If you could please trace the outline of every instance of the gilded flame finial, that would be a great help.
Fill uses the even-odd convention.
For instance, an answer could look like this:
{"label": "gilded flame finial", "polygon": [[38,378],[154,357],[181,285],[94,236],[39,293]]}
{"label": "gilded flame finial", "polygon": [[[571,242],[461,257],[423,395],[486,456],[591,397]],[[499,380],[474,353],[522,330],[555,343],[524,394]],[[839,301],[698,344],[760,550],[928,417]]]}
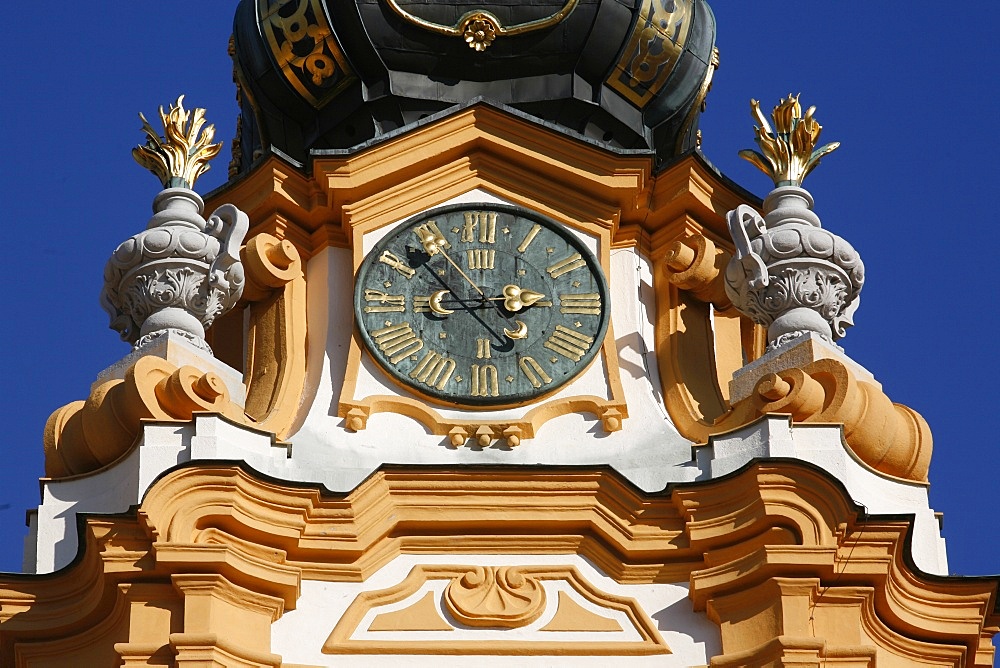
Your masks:
{"label": "gilded flame finial", "polygon": [[159,112],[165,135],[162,139],[140,112],[142,127],[147,136],[146,144],[134,147],[131,154],[139,164],[153,172],[160,180],[165,188],[178,187],[193,188],[195,182],[209,167],[208,162],[218,154],[223,142],[212,144],[215,130],[213,125],[205,126],[205,108],[196,108],[189,111],[184,109],[182,103],[185,96],[181,95],[165,114],[162,105]]}
{"label": "gilded flame finial", "polygon": [[762,152],[746,149],[739,152],[739,156],[752,163],[771,178],[776,186],[794,185],[800,186],[805,177],[819,164],[821,158],[839,147],[840,142],[833,142],[815,149],[822,127],[813,117],[816,107],[809,107],[803,116],[798,95],[790,95],[772,110],[772,116],[777,132],[773,131],[760,108],[759,100],[751,100],[752,115],[759,125],[755,126],[755,140]]}

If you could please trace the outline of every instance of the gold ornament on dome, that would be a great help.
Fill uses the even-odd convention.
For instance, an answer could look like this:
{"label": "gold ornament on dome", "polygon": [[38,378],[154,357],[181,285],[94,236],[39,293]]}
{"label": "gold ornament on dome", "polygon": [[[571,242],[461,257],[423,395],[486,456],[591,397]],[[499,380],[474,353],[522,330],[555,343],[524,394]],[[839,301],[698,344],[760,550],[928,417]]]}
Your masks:
{"label": "gold ornament on dome", "polygon": [[644,108],[662,89],[677,65],[683,53],[693,24],[694,9],[692,0],[676,0],[666,3],[656,0],[642,0],[638,17],[628,41],[607,81],[610,86],[639,108]]}
{"label": "gold ornament on dome", "polygon": [[271,54],[289,85],[315,109],[321,108],[357,79],[354,72],[343,53],[324,10],[322,0],[257,0],[258,27],[268,44]]}
{"label": "gold ornament on dome", "polygon": [[147,140],[145,145],[136,146],[132,151],[134,159],[157,176],[165,188],[176,187],[193,188],[195,181],[210,168],[208,162],[218,154],[223,142],[212,144],[215,130],[214,125],[204,126],[206,109],[184,110],[182,103],[185,96],[181,95],[165,114],[162,105],[159,112],[164,131],[163,138],[152,127],[142,113],[139,114]]}
{"label": "gold ornament on dome", "polygon": [[568,0],[560,10],[546,17],[505,27],[496,15],[486,10],[472,10],[462,15],[454,25],[450,26],[425,20],[409,12],[400,6],[396,0],[385,0],[390,8],[408,23],[439,34],[455,37],[462,37],[469,47],[479,52],[485,51],[498,36],[515,36],[555,26],[563,20],[575,9],[580,0]]}
{"label": "gold ornament on dome", "polygon": [[821,158],[839,147],[840,142],[833,142],[815,149],[822,127],[814,118],[815,107],[809,107],[803,116],[798,94],[786,97],[773,110],[771,115],[775,125],[776,133],[771,127],[760,108],[759,101],[751,100],[752,115],[759,125],[755,126],[755,140],[762,152],[749,149],[741,150],[738,155],[755,165],[772,179],[776,186],[794,185],[799,186],[807,175],[819,164]]}

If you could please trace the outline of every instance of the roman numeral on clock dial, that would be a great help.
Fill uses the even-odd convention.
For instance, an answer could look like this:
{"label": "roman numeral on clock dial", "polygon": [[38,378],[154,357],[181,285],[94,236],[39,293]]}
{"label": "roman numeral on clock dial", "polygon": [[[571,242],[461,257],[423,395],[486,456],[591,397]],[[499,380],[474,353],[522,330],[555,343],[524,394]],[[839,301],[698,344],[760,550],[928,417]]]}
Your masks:
{"label": "roman numeral on clock dial", "polygon": [[560,313],[565,314],[600,315],[601,311],[601,298],[599,293],[579,293],[575,294],[559,294],[560,306]]}
{"label": "roman numeral on clock dial", "polygon": [[494,269],[496,251],[489,249],[471,249],[466,251],[467,257],[467,265],[470,270],[490,270]]}
{"label": "roman numeral on clock dial", "polygon": [[541,226],[535,223],[517,248],[517,252],[524,253],[541,230]]}
{"label": "roman numeral on clock dial", "polygon": [[412,279],[415,274],[415,270],[407,265],[406,263],[389,250],[385,250],[379,257],[379,261],[391,267],[407,279]]}
{"label": "roman numeral on clock dial", "polygon": [[529,356],[522,356],[518,364],[520,369],[535,389],[539,388],[544,384],[552,383],[552,378],[547,374],[536,360]]}
{"label": "roman numeral on clock dial", "polygon": [[470,371],[471,395],[477,397],[495,397],[499,396],[498,372],[496,366],[489,364],[484,365],[472,364]]}
{"label": "roman numeral on clock dial", "polygon": [[434,351],[428,351],[409,375],[413,379],[442,391],[445,388],[456,367],[455,360],[440,355]]}
{"label": "roman numeral on clock dial", "polygon": [[422,243],[424,240],[425,236],[429,235],[433,238],[445,240],[441,245],[444,249],[451,249],[451,245],[443,234],[434,220],[429,220],[413,229],[414,233]]}
{"label": "roman numeral on clock dial", "polygon": [[574,253],[558,261],[546,268],[546,270],[550,275],[554,279],[576,269],[586,266],[586,260],[582,257],[580,253]]}
{"label": "roman numeral on clock dial", "polygon": [[594,339],[581,333],[558,324],[555,330],[543,345],[547,348],[574,361],[578,362],[588,350]]}
{"label": "roman numeral on clock dial", "polygon": [[371,335],[378,348],[388,357],[390,363],[395,364],[423,348],[424,344],[422,340],[416,336],[409,322],[404,322],[400,324],[390,326],[372,331]]}
{"label": "roman numeral on clock dial", "polygon": [[472,243],[477,241],[484,244],[495,244],[496,225],[498,216],[498,212],[482,211],[468,211],[464,213],[464,224],[462,227],[461,242]]}
{"label": "roman numeral on clock dial", "polygon": [[373,289],[365,289],[363,296],[366,302],[377,304],[375,305],[368,305],[363,308],[365,313],[405,312],[405,303],[406,299],[405,295],[391,295],[381,291]]}

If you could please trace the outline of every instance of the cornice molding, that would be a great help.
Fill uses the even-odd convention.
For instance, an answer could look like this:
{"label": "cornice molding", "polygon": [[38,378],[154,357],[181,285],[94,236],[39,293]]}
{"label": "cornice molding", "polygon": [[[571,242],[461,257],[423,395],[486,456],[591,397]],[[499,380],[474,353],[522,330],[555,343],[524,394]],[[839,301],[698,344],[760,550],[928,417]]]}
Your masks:
{"label": "cornice molding", "polygon": [[[805,652],[827,657],[856,651],[860,637],[864,656],[906,657],[949,665],[986,666],[993,652],[986,641],[996,630],[997,579],[927,576],[914,569],[907,554],[911,519],[865,516],[838,482],[819,469],[790,459],[753,462],[734,474],[708,482],[676,485],[659,494],[643,494],[609,469],[482,467],[385,467],[347,494],[330,494],[313,485],[294,485],[264,478],[244,465],[208,464],[181,467],[165,474],[150,488],[135,518],[86,518],[86,548],[81,560],[59,573],[40,577],[0,578],[0,649],[8,654],[43,629],[50,639],[71,637],[100,622],[117,603],[121,581],[173,582],[179,596],[209,595],[261,624],[295,605],[301,580],[362,581],[399,554],[462,553],[533,554],[580,554],[622,584],[688,582],[692,604],[723,626],[723,665]],[[216,574],[209,586],[179,587],[195,573]],[[765,618],[780,641],[777,645],[760,637]],[[812,637],[802,636],[803,614],[813,615]],[[256,604],[244,606],[230,592],[245,590]],[[238,646],[220,630],[215,630],[221,648]],[[245,650],[268,655],[264,641]],[[846,619],[833,612],[839,606],[854,610]],[[836,620],[854,619],[858,626],[847,628]]]}

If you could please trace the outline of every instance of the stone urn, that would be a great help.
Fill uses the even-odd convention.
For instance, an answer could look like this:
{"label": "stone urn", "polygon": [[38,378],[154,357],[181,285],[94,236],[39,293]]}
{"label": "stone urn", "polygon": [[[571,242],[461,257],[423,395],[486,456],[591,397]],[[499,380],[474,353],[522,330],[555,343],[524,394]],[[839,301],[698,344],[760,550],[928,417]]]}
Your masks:
{"label": "stone urn", "polygon": [[853,323],[853,315],[860,302],[859,295],[864,282],[864,266],[858,253],[847,241],[821,227],[819,218],[812,209],[814,204],[811,194],[799,186],[788,185],[776,188],[765,198],[763,219],[752,207],[741,205],[729,213],[727,221],[737,249],[725,272],[725,289],[733,304],[756,322],[767,327],[769,347],[774,347],[813,331],[830,344],[842,337]]}
{"label": "stone urn", "polygon": [[821,227],[820,219],[813,211],[814,202],[810,193],[801,187],[802,180],[819,164],[821,158],[839,147],[837,141],[819,147],[818,141],[822,128],[814,117],[815,106],[803,112],[798,96],[789,95],[772,110],[773,129],[756,100],[751,101],[752,115],[756,121],[755,140],[761,151],[746,149],[739,153],[771,178],[775,186],[763,202],[763,218],[749,205],[740,205],[728,213],[726,220],[737,251],[725,271],[725,290],[734,306],[767,329],[768,347],[773,349],[790,340],[812,333],[833,345],[853,323],[853,315],[859,304],[859,294],[864,281],[864,267],[859,255],[849,243]]}
{"label": "stone urn", "polygon": [[186,188],[166,188],[155,197],[153,205],[154,213],[145,230],[127,239],[116,248],[105,267],[101,303],[111,318],[110,327],[120,333],[122,339],[138,346],[161,333],[172,330],[201,348],[209,350],[204,338],[206,330],[218,316],[232,308],[243,292],[244,272],[239,259],[239,250],[249,226],[247,216],[231,204],[222,205],[206,220],[202,215],[204,204],[198,193]]}
{"label": "stone urn", "polygon": [[213,144],[214,126],[205,126],[205,109],[184,110],[181,95],[166,113],[162,107],[158,110],[165,131],[162,138],[140,114],[148,142],[133,149],[133,157],[157,176],[164,188],[153,200],[154,214],[144,230],[121,243],[114,251],[105,268],[101,303],[112,319],[109,326],[137,348],[150,340],[168,332],[176,333],[207,352],[212,352],[204,338],[206,330],[216,318],[233,307],[242,294],[245,278],[238,252],[249,227],[248,216],[229,203],[220,206],[206,220],[203,216],[204,202],[192,188],[197,178],[209,169],[208,162],[221,150],[221,143]]}

